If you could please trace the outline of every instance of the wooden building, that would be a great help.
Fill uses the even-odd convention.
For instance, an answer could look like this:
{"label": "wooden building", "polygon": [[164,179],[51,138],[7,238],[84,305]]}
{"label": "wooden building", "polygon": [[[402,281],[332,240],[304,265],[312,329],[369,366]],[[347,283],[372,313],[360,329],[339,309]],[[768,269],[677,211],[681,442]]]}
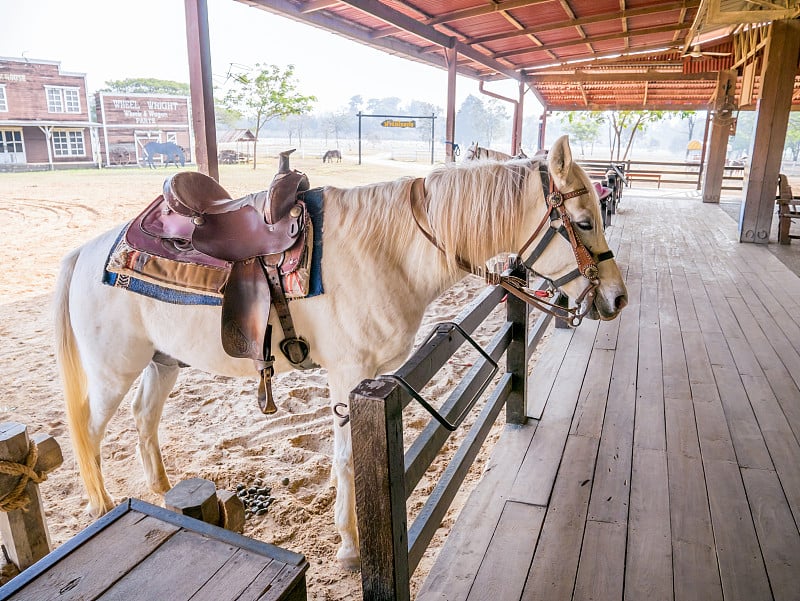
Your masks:
{"label": "wooden building", "polygon": [[29,170],[86,167],[97,166],[97,124],[91,122],[85,73],[62,73],[59,62],[18,58],[0,58],[0,170]]}
{"label": "wooden building", "polygon": [[[144,164],[143,147],[150,142],[173,142],[183,149],[187,162],[191,161],[193,142],[190,111],[190,99],[186,96],[108,93],[98,92],[95,96],[97,118],[100,126],[100,134],[99,138],[101,163],[106,166]],[[161,160],[160,154],[155,160]]]}

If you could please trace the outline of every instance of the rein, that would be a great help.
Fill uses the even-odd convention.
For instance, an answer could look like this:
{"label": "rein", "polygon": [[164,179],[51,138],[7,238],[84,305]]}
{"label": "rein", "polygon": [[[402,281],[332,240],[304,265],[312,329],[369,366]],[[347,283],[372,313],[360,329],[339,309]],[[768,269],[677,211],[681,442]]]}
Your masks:
{"label": "rein", "polygon": [[[588,193],[586,187],[562,194],[551,177],[545,163],[539,163],[539,169],[543,190],[549,190],[545,200],[549,208],[529,239],[525,242],[517,254],[520,263],[523,253],[530,247],[549,222],[549,228],[526,260],[521,265],[528,271],[546,280],[551,286],[551,290],[538,290],[532,293],[528,291],[525,280],[514,276],[489,272],[481,268],[477,268],[460,256],[456,256],[456,264],[466,272],[484,277],[487,283],[500,286],[518,298],[542,311],[577,327],[591,308],[599,281],[598,263],[614,258],[613,252],[609,250],[594,256],[576,234],[571,220],[564,206],[564,201]],[[556,280],[540,274],[532,268],[557,233],[561,235],[569,242],[574,254],[577,268]],[[444,255],[445,250],[434,236],[422,226],[418,214],[418,208],[425,200],[424,178],[416,178],[412,184],[409,199],[412,216],[420,232]],[[581,276],[586,278],[591,284],[575,299],[576,307],[565,308],[544,299],[552,298],[556,289]],[[580,310],[582,303],[586,308]]]}

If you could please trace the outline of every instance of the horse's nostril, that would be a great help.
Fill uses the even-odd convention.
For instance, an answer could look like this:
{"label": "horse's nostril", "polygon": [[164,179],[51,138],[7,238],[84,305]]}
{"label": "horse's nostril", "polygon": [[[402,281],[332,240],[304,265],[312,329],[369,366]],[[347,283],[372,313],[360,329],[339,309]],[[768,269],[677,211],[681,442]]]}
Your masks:
{"label": "horse's nostril", "polygon": [[616,297],[615,302],[615,309],[620,312],[628,303],[627,299],[627,295],[623,294]]}

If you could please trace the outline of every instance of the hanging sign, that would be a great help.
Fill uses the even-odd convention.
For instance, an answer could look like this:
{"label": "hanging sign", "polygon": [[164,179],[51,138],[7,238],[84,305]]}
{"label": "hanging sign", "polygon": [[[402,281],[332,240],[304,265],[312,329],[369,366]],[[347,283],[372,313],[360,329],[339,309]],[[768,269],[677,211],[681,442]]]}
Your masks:
{"label": "hanging sign", "polygon": [[416,126],[414,120],[395,120],[387,119],[381,122],[381,126],[386,127],[411,128],[415,128]]}

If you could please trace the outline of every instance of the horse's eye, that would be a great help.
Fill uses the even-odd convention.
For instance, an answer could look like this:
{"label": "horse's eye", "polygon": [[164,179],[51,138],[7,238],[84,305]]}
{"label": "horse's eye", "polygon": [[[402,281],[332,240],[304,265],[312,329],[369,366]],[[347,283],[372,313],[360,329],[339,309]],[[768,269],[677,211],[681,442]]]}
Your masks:
{"label": "horse's eye", "polygon": [[582,230],[587,231],[593,230],[593,226],[591,222],[591,221],[586,220],[588,221],[581,221],[577,222],[577,226]]}

